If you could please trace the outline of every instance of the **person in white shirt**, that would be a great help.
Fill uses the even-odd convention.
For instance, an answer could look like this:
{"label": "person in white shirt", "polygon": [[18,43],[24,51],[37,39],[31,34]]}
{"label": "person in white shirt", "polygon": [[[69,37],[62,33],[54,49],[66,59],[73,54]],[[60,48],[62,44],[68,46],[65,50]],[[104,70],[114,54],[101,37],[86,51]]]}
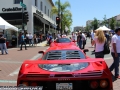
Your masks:
{"label": "person in white shirt", "polygon": [[115,31],[116,35],[115,33],[112,37],[111,44],[111,54],[113,58],[113,62],[109,69],[111,70],[109,71],[113,71],[114,68],[115,70],[114,69],[115,72],[115,77],[120,79],[119,72],[119,68],[120,54],[120,28],[117,28]]}
{"label": "person in white shirt", "polygon": [[82,34],[82,40],[83,44],[82,42],[83,46],[82,49],[84,49],[86,44],[86,36],[83,32]]}
{"label": "person in white shirt", "polygon": [[29,46],[32,44],[33,47],[33,36],[30,32],[28,37],[29,39]]}
{"label": "person in white shirt", "polygon": [[104,46],[106,38],[103,31],[101,30],[97,30],[97,31],[93,40],[92,44],[94,45],[95,43],[95,57],[98,58],[104,58],[104,52],[103,54]]}

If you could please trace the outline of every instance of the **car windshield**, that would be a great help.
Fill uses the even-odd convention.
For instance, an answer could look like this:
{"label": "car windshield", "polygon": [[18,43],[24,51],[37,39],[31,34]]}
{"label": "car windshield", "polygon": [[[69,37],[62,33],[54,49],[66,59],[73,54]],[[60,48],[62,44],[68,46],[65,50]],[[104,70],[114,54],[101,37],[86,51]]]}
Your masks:
{"label": "car windshield", "polygon": [[85,57],[84,53],[79,50],[54,50],[50,51],[45,54],[44,55],[42,59],[45,60],[62,60],[75,59],[85,59]]}
{"label": "car windshield", "polygon": [[55,41],[58,43],[67,43],[71,42],[71,40],[67,38],[60,38]]}
{"label": "car windshield", "polygon": [[81,63],[67,64],[39,64],[39,67],[45,70],[59,72],[68,72],[80,70],[85,68],[89,65],[86,61],[85,63]]}

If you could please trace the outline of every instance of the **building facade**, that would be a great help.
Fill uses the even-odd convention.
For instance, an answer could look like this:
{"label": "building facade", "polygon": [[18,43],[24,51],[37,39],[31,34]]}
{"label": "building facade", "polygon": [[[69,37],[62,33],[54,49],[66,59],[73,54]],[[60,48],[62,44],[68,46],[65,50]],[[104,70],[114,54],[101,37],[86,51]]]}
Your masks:
{"label": "building facade", "polygon": [[47,34],[51,29],[55,29],[56,25],[56,21],[55,23],[56,17],[58,15],[52,15],[50,14],[51,10],[54,5],[52,1],[53,0],[0,0],[0,16],[5,20],[11,24],[19,28],[20,29],[22,29],[22,5],[21,7],[20,2],[22,2],[26,5],[26,9],[25,7],[24,12],[27,12],[28,14],[29,20],[26,25],[24,23],[25,29],[28,33],[33,33],[31,34],[38,32],[43,34]]}
{"label": "building facade", "polygon": [[84,27],[82,26],[75,26],[74,28],[74,32],[84,31]]}

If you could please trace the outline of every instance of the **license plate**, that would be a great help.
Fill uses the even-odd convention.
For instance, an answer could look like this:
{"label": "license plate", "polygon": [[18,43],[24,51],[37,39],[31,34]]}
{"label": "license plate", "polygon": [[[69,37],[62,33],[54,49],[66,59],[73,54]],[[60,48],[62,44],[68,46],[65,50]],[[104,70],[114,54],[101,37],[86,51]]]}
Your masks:
{"label": "license plate", "polygon": [[72,90],[73,88],[72,83],[56,83],[56,90]]}

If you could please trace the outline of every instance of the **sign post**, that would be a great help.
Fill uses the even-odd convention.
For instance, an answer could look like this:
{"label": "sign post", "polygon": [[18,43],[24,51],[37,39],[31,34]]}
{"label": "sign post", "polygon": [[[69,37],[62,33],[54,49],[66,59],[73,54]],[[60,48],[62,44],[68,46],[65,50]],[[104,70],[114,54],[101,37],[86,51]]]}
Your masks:
{"label": "sign post", "polygon": [[20,1],[20,5],[22,6],[22,29],[24,32],[25,35],[24,24],[24,8],[26,8],[26,5],[21,2]]}

